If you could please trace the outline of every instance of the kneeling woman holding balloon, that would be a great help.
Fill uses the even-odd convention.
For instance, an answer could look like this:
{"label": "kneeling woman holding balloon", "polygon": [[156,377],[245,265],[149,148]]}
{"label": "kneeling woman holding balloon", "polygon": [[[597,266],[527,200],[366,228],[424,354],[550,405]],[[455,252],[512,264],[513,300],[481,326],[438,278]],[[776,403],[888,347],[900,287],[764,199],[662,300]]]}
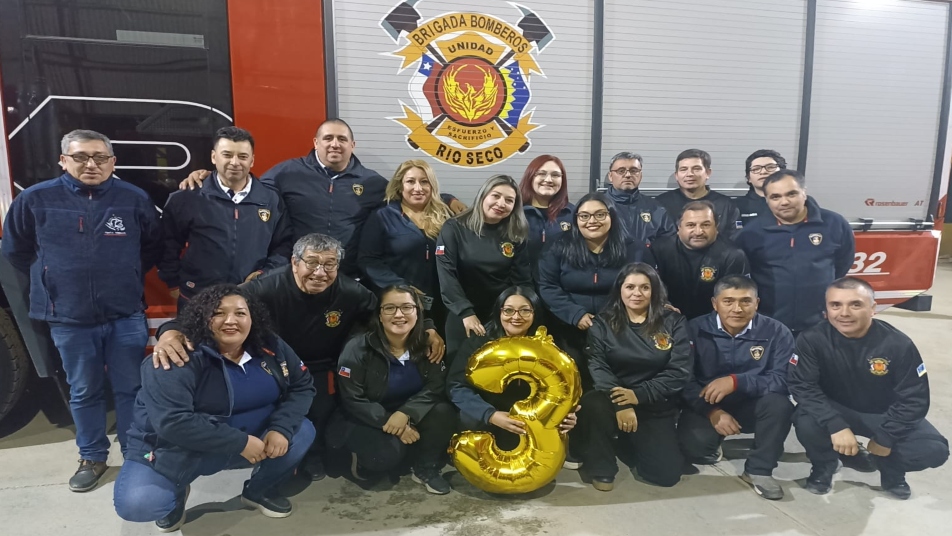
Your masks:
{"label": "kneeling woman holding balloon", "polygon": [[332,418],[327,439],[332,448],[344,448],[353,454],[352,472],[355,479],[366,480],[395,468],[405,457],[410,456],[413,480],[424,485],[429,493],[446,494],[451,489],[447,481],[441,477],[440,470],[444,464],[446,447],[455,429],[457,412],[444,398],[445,370],[443,363],[431,363],[427,358],[428,345],[422,317],[423,306],[420,294],[413,287],[399,285],[386,288],[381,292],[378,316],[373,317],[370,331],[350,340],[340,355],[337,381],[341,395],[341,408]]}
{"label": "kneeling woman holding balloon", "polygon": [[559,350],[543,328],[537,329],[537,311],[541,310],[541,303],[536,293],[528,288],[513,286],[503,291],[497,298],[484,336],[473,336],[464,341],[450,367],[447,384],[450,399],[460,410],[461,429],[471,431],[487,431],[491,433],[467,432],[453,437],[451,449],[456,467],[470,482],[484,490],[499,493],[523,493],[543,486],[554,478],[565,459],[565,434],[576,425],[576,404],[581,391],[579,375],[571,358]]}
{"label": "kneeling woman holding balloon", "polygon": [[679,395],[688,380],[692,361],[692,351],[685,319],[681,314],[665,308],[666,292],[655,269],[644,263],[631,263],[619,272],[604,310],[596,318],[588,333],[588,364],[594,383],[594,390],[586,392],[582,399],[577,435],[582,441],[580,452],[584,467],[595,488],[604,491],[612,490],[617,467],[615,447],[621,448],[622,459],[633,459],[638,475],[647,482],[662,486],[674,486],[680,479],[683,461],[678,445],[676,431]]}

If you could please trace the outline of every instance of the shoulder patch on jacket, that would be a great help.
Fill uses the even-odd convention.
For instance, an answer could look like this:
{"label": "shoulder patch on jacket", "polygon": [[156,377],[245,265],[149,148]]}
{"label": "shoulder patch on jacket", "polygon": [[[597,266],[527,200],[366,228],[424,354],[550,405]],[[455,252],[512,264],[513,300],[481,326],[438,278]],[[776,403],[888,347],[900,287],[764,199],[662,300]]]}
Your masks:
{"label": "shoulder patch on jacket", "polygon": [[338,373],[341,377],[348,378],[350,378],[351,374],[351,370],[350,368],[341,366]]}
{"label": "shoulder patch on jacket", "polygon": [[920,377],[924,376],[927,372],[924,362],[918,366],[916,370],[918,375],[918,377]]}
{"label": "shoulder patch on jacket", "polygon": [[798,363],[799,357],[795,352],[790,359],[789,364],[796,366]]}

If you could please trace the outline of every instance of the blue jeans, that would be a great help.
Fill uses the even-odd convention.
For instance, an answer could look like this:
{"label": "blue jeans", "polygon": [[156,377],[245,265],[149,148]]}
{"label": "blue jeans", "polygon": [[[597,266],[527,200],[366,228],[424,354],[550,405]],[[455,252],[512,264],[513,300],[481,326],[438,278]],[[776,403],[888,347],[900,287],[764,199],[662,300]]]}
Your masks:
{"label": "blue jeans", "polygon": [[134,401],[141,384],[140,365],[145,356],[145,349],[148,342],[148,326],[144,312],[101,324],[83,325],[50,323],[51,337],[60,354],[70,389],[70,409],[76,428],[76,440],[81,459],[105,462],[108,456],[109,441],[106,435],[106,416],[105,383],[108,376],[114,396],[118,438],[124,452],[126,444],[126,434],[131,423]]}
{"label": "blue jeans", "polygon": [[[179,487],[147,465],[131,460],[125,461],[116,480],[114,488],[114,505],[118,515],[125,520],[135,522],[147,522],[162,519],[174,509],[177,501],[184,496],[185,487],[200,476],[209,476],[226,469],[246,468],[252,465],[239,454],[229,456],[210,453],[200,454],[201,462],[197,467],[194,474],[183,480],[183,485]],[[251,477],[245,484],[244,494],[256,497],[263,496],[292,475],[294,471],[307,452],[315,437],[315,427],[305,418],[290,441],[287,453],[279,458],[268,458],[256,465]]]}

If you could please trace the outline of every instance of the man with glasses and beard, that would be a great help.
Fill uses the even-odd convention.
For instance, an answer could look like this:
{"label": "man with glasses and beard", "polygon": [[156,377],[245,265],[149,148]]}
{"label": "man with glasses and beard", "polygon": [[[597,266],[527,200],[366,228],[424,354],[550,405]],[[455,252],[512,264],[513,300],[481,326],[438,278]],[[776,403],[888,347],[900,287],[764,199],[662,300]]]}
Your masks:
{"label": "man with glasses and beard", "polygon": [[643,176],[643,160],[640,155],[629,152],[622,152],[615,155],[611,160],[609,168],[609,185],[607,193],[614,203],[625,226],[626,234],[629,238],[648,244],[657,237],[675,233],[675,226],[663,206],[654,199],[642,194],[639,189]]}
{"label": "man with glasses and beard", "polygon": [[[317,429],[317,437],[311,451],[302,464],[302,468],[314,481],[326,477],[323,457],[325,429],[329,417],[338,406],[334,379],[338,358],[345,344],[354,331],[363,329],[375,313],[379,302],[373,292],[339,271],[344,249],[340,241],[325,235],[314,233],[300,238],[294,246],[290,265],[275,270],[242,285],[266,305],[277,333],[295,352],[310,370],[317,390],[308,417]],[[159,328],[153,358],[156,366],[170,367],[170,363],[183,364],[188,358],[185,347],[191,345],[180,332],[176,321],[169,321]],[[445,345],[433,327],[430,320],[425,325],[429,340],[429,359],[436,363],[444,357]]]}

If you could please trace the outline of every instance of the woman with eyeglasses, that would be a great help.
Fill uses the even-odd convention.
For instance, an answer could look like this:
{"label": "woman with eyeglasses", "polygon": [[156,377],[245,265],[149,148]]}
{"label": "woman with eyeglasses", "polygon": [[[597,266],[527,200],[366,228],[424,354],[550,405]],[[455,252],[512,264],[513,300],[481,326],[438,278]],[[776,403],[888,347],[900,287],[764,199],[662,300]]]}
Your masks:
{"label": "woman with eyeglasses", "polygon": [[451,488],[439,472],[445,462],[445,454],[456,424],[456,412],[445,399],[445,367],[440,363],[431,363],[427,358],[427,341],[421,317],[423,305],[420,294],[409,285],[388,286],[381,294],[379,311],[372,321],[370,331],[349,341],[340,356],[337,382],[341,396],[341,406],[331,419],[328,437],[329,446],[344,449],[352,453],[352,475],[359,480],[369,480],[381,476],[395,468],[409,455],[411,464],[411,478],[433,494],[448,494]]}
{"label": "woman with eyeglasses", "polygon": [[563,234],[547,251],[540,263],[538,280],[539,292],[548,309],[563,325],[552,327],[560,346],[576,360],[582,373],[583,388],[590,387],[591,381],[584,358],[586,332],[591,327],[596,316],[604,307],[618,272],[626,265],[633,262],[643,262],[654,266],[654,257],[644,243],[626,237],[613,202],[603,193],[590,193],[581,198],[574,213],[574,221],[569,231]]}
{"label": "woman with eyeglasses", "polygon": [[445,308],[441,299],[436,266],[436,242],[443,225],[453,214],[441,198],[438,181],[432,167],[423,160],[407,160],[399,166],[387,187],[385,200],[389,203],[373,213],[363,227],[358,260],[358,265],[371,287],[381,289],[394,285],[410,285],[423,292],[424,313],[443,331],[445,322]]}
{"label": "woman with eyeglasses", "polygon": [[517,285],[531,287],[532,283],[527,242],[528,228],[518,187],[512,177],[505,175],[494,175],[482,185],[471,208],[445,223],[437,241],[436,251],[438,276],[443,300],[449,312],[446,323],[446,337],[448,354],[451,358],[465,339],[473,335],[482,336],[487,333],[483,323],[491,316],[494,297],[510,286]]}
{"label": "woman with eyeglasses", "polygon": [[[525,433],[525,422],[510,418],[509,411],[515,402],[528,397],[530,390],[528,383],[522,380],[514,380],[503,393],[492,393],[479,390],[466,380],[466,369],[469,357],[486,343],[504,338],[534,335],[538,325],[536,312],[540,310],[541,303],[537,294],[530,288],[512,286],[500,293],[494,302],[492,318],[486,323],[486,334],[466,339],[451,363],[447,380],[447,391],[450,399],[460,411],[460,430],[488,430],[494,434],[498,446],[504,450],[513,449],[518,443],[518,436]],[[560,424],[560,431],[565,435],[576,425],[576,415],[573,411]]]}
{"label": "woman with eyeglasses", "polygon": [[673,486],[680,480],[683,462],[676,434],[680,393],[688,381],[692,364],[692,349],[685,319],[681,314],[665,308],[666,292],[655,269],[645,263],[633,263],[624,267],[615,278],[607,304],[588,330],[587,347],[588,366],[595,386],[582,396],[579,429],[575,436],[581,440],[578,451],[596,490],[611,491],[617,471],[616,446],[623,451],[619,457],[635,462],[632,468],[644,481],[661,486]]}
{"label": "woman with eyeglasses", "polygon": [[734,202],[740,212],[740,218],[743,225],[745,225],[759,214],[769,213],[769,209],[767,205],[763,188],[763,183],[768,176],[782,169],[786,169],[786,161],[777,151],[766,149],[761,149],[749,155],[745,162],[746,174],[746,180],[750,187],[748,193],[741,197],[734,198]]}
{"label": "woman with eyeglasses", "polygon": [[564,232],[569,230],[571,222],[574,205],[568,201],[566,173],[562,161],[557,157],[550,155],[541,155],[532,160],[527,167],[520,183],[520,192],[524,201],[524,210],[529,228],[528,239],[528,249],[532,274],[536,277],[538,261],[545,245],[555,241]]}

